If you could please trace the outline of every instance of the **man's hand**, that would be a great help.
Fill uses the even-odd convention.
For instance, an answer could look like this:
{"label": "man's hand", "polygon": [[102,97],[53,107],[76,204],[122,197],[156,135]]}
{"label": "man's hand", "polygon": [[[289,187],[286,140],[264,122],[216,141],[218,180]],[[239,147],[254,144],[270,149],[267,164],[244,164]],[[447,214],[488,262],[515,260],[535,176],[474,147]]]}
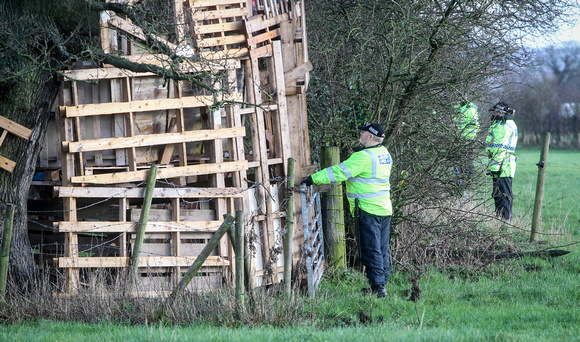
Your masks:
{"label": "man's hand", "polygon": [[312,180],[312,176],[307,176],[309,177],[304,178],[301,183],[301,185],[304,185],[309,186],[314,185],[313,181]]}

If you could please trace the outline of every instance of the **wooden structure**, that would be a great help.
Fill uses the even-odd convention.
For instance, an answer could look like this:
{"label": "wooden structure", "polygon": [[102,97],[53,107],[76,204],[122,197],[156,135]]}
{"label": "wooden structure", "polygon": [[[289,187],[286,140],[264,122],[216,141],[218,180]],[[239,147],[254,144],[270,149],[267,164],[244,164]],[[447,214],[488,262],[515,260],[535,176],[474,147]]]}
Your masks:
{"label": "wooden structure", "polygon": [[[0,146],[2,145],[8,133],[10,133],[24,139],[29,139],[32,133],[31,130],[17,123],[2,116],[0,116],[0,129],[4,130],[0,136]],[[12,173],[16,165],[14,161],[0,155],[0,168]]]}
{"label": "wooden structure", "polygon": [[[118,270],[127,266],[145,189],[144,183],[151,164],[159,166],[157,181],[139,265],[139,290],[146,292],[172,289],[221,223],[224,214],[243,209],[251,248],[254,285],[280,282],[283,274],[282,240],[285,214],[281,205],[285,192],[285,167],[289,156],[297,159],[296,178],[301,179],[301,165],[310,164],[305,95],[311,65],[308,61],[303,3],[290,0],[174,0],[175,38],[153,36],[156,40],[185,58],[179,69],[187,73],[206,73],[227,77],[208,76],[208,81],[219,85],[221,92],[213,94],[193,82],[168,80],[151,73],[134,73],[108,66],[80,65],[73,70],[63,71],[65,76],[38,169],[46,176],[32,184],[54,187],[54,196],[62,206],[62,214],[31,214],[38,222],[51,221],[57,234],[64,234],[63,250],[56,250],[55,266],[65,270],[68,291],[74,291],[82,285],[87,269],[102,268]],[[103,50],[130,60],[163,66],[168,56],[144,50],[141,40],[146,38],[142,30],[128,19],[105,11],[101,16],[101,38]],[[233,249],[225,237],[190,286],[191,290],[215,288],[233,279]],[[295,204],[295,261],[303,238],[298,197]]]}

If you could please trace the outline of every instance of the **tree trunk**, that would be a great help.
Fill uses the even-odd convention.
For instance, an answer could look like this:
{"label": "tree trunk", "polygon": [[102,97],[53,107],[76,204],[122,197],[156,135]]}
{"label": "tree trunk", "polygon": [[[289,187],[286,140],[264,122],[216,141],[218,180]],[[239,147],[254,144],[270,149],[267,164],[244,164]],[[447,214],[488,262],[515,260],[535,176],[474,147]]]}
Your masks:
{"label": "tree trunk", "polygon": [[[27,56],[23,58],[19,54],[3,55],[2,60],[2,65],[18,76],[8,80],[0,80],[0,102],[1,106],[0,115],[32,130],[32,134],[29,140],[24,139],[12,134],[7,134],[6,138],[0,148],[0,155],[15,162],[16,166],[12,173],[0,168],[0,227],[4,225],[6,203],[13,203],[15,208],[12,243],[10,254],[10,277],[18,284],[20,289],[30,285],[38,272],[34,261],[27,230],[27,201],[30,186],[50,116],[52,106],[57,94],[59,83],[46,67],[41,67],[35,58],[35,49],[30,48]],[[0,22],[10,22],[16,25],[18,21],[11,17],[12,13],[5,11],[0,11]]]}

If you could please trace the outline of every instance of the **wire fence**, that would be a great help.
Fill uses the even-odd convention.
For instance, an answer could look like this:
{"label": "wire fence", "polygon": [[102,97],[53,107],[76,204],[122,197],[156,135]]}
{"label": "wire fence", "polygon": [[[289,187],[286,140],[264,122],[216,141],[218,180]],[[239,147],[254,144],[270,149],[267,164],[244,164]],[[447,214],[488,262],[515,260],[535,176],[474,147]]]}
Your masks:
{"label": "wire fence", "polygon": [[[264,199],[256,201],[256,207],[250,211],[246,207],[244,220],[249,242],[257,248],[262,248],[261,241],[268,235],[273,235],[277,237],[276,246],[282,246],[281,238],[284,233],[284,229],[281,225],[279,232],[268,230],[257,231],[254,226],[257,217],[261,216],[265,218],[269,216],[280,217],[285,214],[288,198],[279,199],[276,193],[272,193],[267,184],[276,184],[278,192],[288,181],[287,177],[275,177],[261,182],[253,182],[250,186],[233,191],[229,190],[223,193],[215,192],[213,197],[200,198],[195,200],[181,196],[179,189],[185,188],[167,179],[157,179],[156,183],[175,189],[180,203],[185,206],[197,207],[225,197],[231,197],[242,194],[250,198],[250,191],[263,193]],[[110,254],[129,253],[131,250],[114,243],[123,238],[128,239],[138,228],[141,222],[123,221],[116,221],[105,224],[95,224],[94,228],[82,229],[81,236],[91,240],[90,243],[84,243],[72,244],[79,253],[68,256],[86,256],[101,249],[106,248]],[[166,220],[162,221],[147,222],[148,226],[162,225],[171,227],[171,232],[206,233],[217,230],[220,226],[220,221],[216,219],[215,224],[205,224],[202,228],[198,228],[190,221]],[[28,215],[49,216],[57,216],[73,211],[81,213],[85,210],[100,206],[112,200],[117,200],[135,188],[125,188],[107,197],[86,205],[70,210],[61,209],[55,210],[29,210]],[[65,246],[65,242],[33,243],[31,253],[41,254],[45,257],[58,257]],[[59,228],[43,223],[43,220],[31,219],[21,217],[13,219],[33,224],[42,230],[58,234]],[[264,213],[267,200],[277,204],[272,212]],[[168,255],[149,251],[142,251],[141,255],[153,257]],[[136,188],[142,186],[147,182],[143,181],[135,185]],[[225,255],[224,260],[231,259]],[[299,191],[296,187],[293,191]]]}

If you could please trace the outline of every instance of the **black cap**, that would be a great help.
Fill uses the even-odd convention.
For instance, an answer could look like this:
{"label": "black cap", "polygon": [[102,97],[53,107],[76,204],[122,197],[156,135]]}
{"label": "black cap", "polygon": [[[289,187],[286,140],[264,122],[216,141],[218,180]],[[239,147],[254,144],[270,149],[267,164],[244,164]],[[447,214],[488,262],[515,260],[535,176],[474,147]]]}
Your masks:
{"label": "black cap", "polygon": [[510,112],[514,111],[513,110],[507,103],[503,102],[497,102],[493,107],[488,110],[491,111],[497,111],[502,112],[507,114],[511,114]]}
{"label": "black cap", "polygon": [[378,137],[383,138],[385,137],[385,133],[384,130],[380,124],[376,123],[368,123],[368,124],[360,126],[358,126],[358,129],[362,131],[367,131],[374,135]]}

